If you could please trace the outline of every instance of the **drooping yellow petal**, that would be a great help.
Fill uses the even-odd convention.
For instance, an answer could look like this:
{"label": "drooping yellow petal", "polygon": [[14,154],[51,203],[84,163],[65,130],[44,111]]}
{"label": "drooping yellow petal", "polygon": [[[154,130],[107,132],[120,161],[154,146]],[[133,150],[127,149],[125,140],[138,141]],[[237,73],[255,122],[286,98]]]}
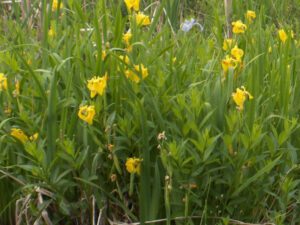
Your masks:
{"label": "drooping yellow petal", "polygon": [[14,137],[20,141],[24,144],[28,141],[28,136],[20,129],[16,128],[12,128],[10,134],[10,135]]}

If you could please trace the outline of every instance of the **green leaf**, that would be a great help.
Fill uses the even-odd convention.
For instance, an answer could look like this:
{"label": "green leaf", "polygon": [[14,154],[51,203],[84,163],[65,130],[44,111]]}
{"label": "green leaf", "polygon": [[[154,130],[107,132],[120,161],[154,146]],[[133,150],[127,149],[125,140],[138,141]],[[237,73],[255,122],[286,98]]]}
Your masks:
{"label": "green leaf", "polygon": [[262,176],[267,174],[268,173],[275,167],[282,156],[281,154],[279,157],[278,157],[274,160],[269,162],[266,166],[261,169],[253,176],[248,179],[236,190],[234,192],[232,195],[232,197],[236,197],[237,196],[246,188],[252,183],[256,181],[256,180]]}

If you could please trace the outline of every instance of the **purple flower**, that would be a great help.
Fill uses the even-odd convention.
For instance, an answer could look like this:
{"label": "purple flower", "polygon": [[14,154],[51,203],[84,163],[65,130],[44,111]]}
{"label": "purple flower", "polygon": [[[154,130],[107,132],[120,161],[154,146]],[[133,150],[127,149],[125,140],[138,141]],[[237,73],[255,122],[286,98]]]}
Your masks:
{"label": "purple flower", "polygon": [[187,32],[191,30],[194,26],[198,26],[201,32],[203,31],[203,26],[197,22],[196,21],[194,18],[189,19],[191,20],[186,19],[181,25],[181,30],[185,32]]}

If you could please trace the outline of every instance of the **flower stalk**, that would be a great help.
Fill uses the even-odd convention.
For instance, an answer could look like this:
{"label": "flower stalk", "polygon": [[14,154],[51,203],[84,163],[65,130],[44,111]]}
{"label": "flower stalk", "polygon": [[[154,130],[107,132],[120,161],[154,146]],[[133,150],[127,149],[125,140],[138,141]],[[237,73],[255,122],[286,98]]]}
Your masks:
{"label": "flower stalk", "polygon": [[224,0],[225,13],[226,21],[226,34],[227,38],[231,38],[232,36],[231,22],[232,8],[232,0]]}

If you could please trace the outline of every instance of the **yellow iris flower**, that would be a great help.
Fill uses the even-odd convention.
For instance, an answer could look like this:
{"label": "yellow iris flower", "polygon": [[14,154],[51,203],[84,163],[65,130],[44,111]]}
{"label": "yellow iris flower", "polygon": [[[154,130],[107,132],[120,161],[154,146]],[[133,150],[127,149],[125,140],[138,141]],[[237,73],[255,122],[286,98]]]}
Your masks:
{"label": "yellow iris flower", "polygon": [[141,74],[142,78],[143,79],[144,79],[149,75],[148,70],[143,64],[139,64],[141,65],[136,65],[134,66],[135,70],[135,71],[130,70],[126,70],[125,72],[125,76],[130,79],[136,83],[139,83],[140,81],[140,76],[137,74]]}
{"label": "yellow iris flower", "polygon": [[244,33],[246,31],[247,27],[241,20],[237,20],[239,21],[232,22],[233,30],[232,28],[233,33],[237,34]]}
{"label": "yellow iris flower", "polygon": [[244,51],[241,49],[237,47],[239,46],[235,45],[235,47],[231,49],[231,54],[236,60],[241,61],[242,58],[244,54]]}
{"label": "yellow iris flower", "polygon": [[247,91],[246,90],[244,86],[240,87],[242,88],[238,88],[237,87],[236,92],[232,93],[232,97],[237,106],[237,108],[240,112],[241,111],[244,109],[244,103],[246,100],[248,96],[249,100],[253,99],[253,96]]}
{"label": "yellow iris flower", "polygon": [[142,26],[146,26],[151,24],[149,16],[146,15],[140,12],[137,12],[139,13],[135,15],[136,23],[137,25]]}
{"label": "yellow iris flower", "polygon": [[87,86],[90,91],[90,97],[93,98],[98,94],[101,96],[103,95],[105,90],[107,86],[107,83],[108,77],[106,73],[105,76],[101,77],[98,77],[96,76],[89,80]]}
{"label": "yellow iris flower", "polygon": [[285,43],[288,37],[285,31],[283,30],[285,29],[280,29],[278,32],[279,39],[280,39],[282,43]]}
{"label": "yellow iris flower", "polygon": [[87,105],[83,105],[85,106],[80,106],[78,114],[78,117],[89,124],[90,125],[94,124],[93,123],[93,120],[96,113],[95,111],[95,107],[93,105],[89,106]]}
{"label": "yellow iris flower", "polygon": [[134,11],[139,11],[140,5],[140,0],[124,0],[124,1],[126,5],[128,10],[130,11],[132,9],[136,10]]}
{"label": "yellow iris flower", "polygon": [[253,21],[256,17],[256,13],[254,11],[248,10],[246,13],[246,18],[249,22],[250,23],[254,22]]}
{"label": "yellow iris flower", "polygon": [[125,164],[126,168],[126,169],[129,173],[133,173],[133,174],[135,173],[140,174],[140,170],[142,159],[138,158],[134,158],[136,157],[132,158],[128,158]]}
{"label": "yellow iris flower", "polygon": [[225,74],[226,73],[227,73],[230,67],[231,68],[235,69],[237,67],[238,63],[238,61],[230,56],[226,55],[225,59],[222,60],[222,68]]}

